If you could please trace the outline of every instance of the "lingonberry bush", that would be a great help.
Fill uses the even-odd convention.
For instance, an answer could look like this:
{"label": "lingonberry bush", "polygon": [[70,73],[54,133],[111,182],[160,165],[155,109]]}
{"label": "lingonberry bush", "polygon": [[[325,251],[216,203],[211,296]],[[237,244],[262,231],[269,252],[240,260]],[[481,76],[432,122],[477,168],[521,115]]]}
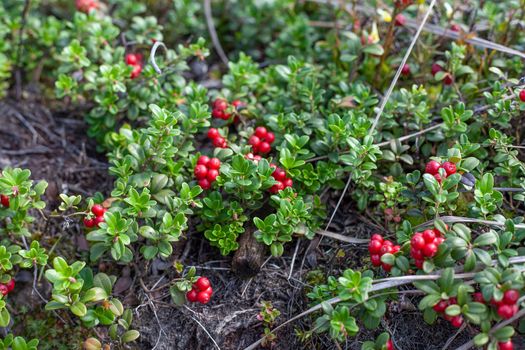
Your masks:
{"label": "lingonberry bush", "polygon": [[[205,242],[224,256],[232,256],[232,269],[242,277],[255,275],[268,257],[282,257],[296,241],[310,240],[316,249],[321,235],[352,244],[364,244],[368,251],[363,266],[347,266],[339,272],[327,267],[305,287],[309,308],[301,316],[311,315],[311,330],[297,333],[303,342],[322,332],[339,344],[359,335],[362,328],[382,330],[389,304],[403,293],[415,294],[422,320],[433,325],[441,318],[460,330],[468,328],[473,341],[464,348],[513,349],[513,337],[525,329],[518,321],[525,313],[525,275],[523,206],[525,199],[525,165],[520,143],[525,94],[520,76],[524,66],[517,56],[524,40],[519,31],[508,30],[515,14],[521,24],[525,10],[516,1],[508,6],[490,1],[468,14],[446,2],[433,9],[438,14],[419,37],[413,33],[430,7],[423,2],[393,1],[340,8],[324,1],[222,2],[175,1],[169,5],[123,1],[79,0],[49,11],[49,4],[0,4],[0,93],[7,93],[12,75],[15,91],[22,83],[21,69],[30,72],[46,98],[87,122],[87,133],[106,156],[114,186],[105,193],[61,194],[58,209],[47,209],[43,199],[47,182],[32,183],[28,169],[5,168],[0,179],[0,327],[11,323],[9,294],[17,291],[16,274],[28,268],[34,276],[33,288],[51,313],[71,317],[84,328],[96,330],[83,340],[85,349],[125,348],[140,336],[133,324],[132,311],[114,293],[121,266],[130,266],[146,294],[167,288],[173,305],[188,307],[213,303],[217,288],[194,267],[185,267],[175,260],[174,249],[190,238]],[[32,231],[38,221],[78,220],[89,244],[89,256],[62,255]],[[355,210],[364,213],[382,229],[365,240],[327,231],[341,203],[327,205],[327,192],[349,197]],[[279,329],[288,323],[267,300],[257,317],[265,329],[260,344],[270,347],[279,342]],[[148,289],[142,280],[159,261],[174,267],[168,284]],[[362,342],[362,349],[395,349],[394,335],[377,332],[377,338]],[[39,342],[9,335],[0,344],[5,348],[34,349]],[[231,60],[221,68],[213,68],[210,41],[223,62],[225,47]],[[37,282],[43,278],[52,286],[49,294],[40,295]],[[470,33],[476,28],[472,19],[480,18],[483,41]],[[405,57],[403,48],[415,43],[414,53]]]}

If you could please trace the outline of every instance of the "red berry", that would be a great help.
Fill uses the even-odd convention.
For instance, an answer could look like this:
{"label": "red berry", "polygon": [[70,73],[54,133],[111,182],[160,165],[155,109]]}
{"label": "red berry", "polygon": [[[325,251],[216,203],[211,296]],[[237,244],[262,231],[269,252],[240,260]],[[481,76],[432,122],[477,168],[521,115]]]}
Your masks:
{"label": "red berry", "polygon": [[443,81],[443,84],[447,85],[447,86],[452,84],[454,81],[454,80],[451,74],[450,73],[446,73],[442,81]]}
{"label": "red berry", "polygon": [[456,328],[460,328],[463,323],[463,317],[460,315],[458,315],[451,318],[450,323]]}
{"label": "red berry", "polygon": [[395,350],[393,343],[391,339],[389,339],[386,343],[386,350]]}
{"label": "red berry", "polygon": [[0,201],[2,205],[2,206],[7,207],[11,206],[10,205],[10,198],[6,195],[0,195]]}
{"label": "red berry", "polygon": [[420,269],[423,269],[424,260],[422,259],[418,259],[416,260],[415,261],[415,266]]}
{"label": "red berry", "polygon": [[138,64],[132,66],[133,68],[131,73],[130,78],[133,79],[137,78],[140,74],[142,70],[142,66]]}
{"label": "red berry", "polygon": [[456,173],[457,169],[455,164],[451,162],[444,162],[442,166],[445,171],[447,175],[448,176],[452,175]]}
{"label": "red berry", "polygon": [[498,350],[512,350],[514,349],[513,344],[514,343],[510,340],[509,340],[505,342],[498,342]]}
{"label": "red berry", "polygon": [[435,63],[433,65],[432,63],[431,70],[431,74],[434,76],[439,72],[443,70],[443,69],[439,64]]}
{"label": "red berry", "polygon": [[395,18],[395,25],[398,26],[404,26],[406,22],[406,19],[404,15],[400,14],[397,14]]}
{"label": "red berry", "polygon": [[195,302],[197,301],[197,297],[198,293],[195,289],[193,289],[186,293],[186,297],[189,302]]}
{"label": "red berry", "polygon": [[223,145],[224,147],[226,141],[225,140],[223,137],[219,136],[219,137],[214,138],[212,142],[215,147],[219,147],[223,148]]}
{"label": "red berry", "polygon": [[520,296],[520,294],[517,290],[511,289],[505,292],[502,300],[504,304],[512,305],[516,303]]}
{"label": "red berry", "polygon": [[204,277],[201,277],[196,281],[195,286],[199,291],[204,291],[210,287],[211,285],[211,284],[208,278]]}
{"label": "red berry", "polygon": [[383,238],[382,235],[378,234],[374,234],[371,236],[371,240],[377,240],[381,242],[381,243],[383,242]]}
{"label": "red berry", "polygon": [[428,245],[427,243],[423,249],[423,255],[427,257],[433,257],[436,253],[438,249],[438,247],[433,243],[429,243]]}
{"label": "red berry", "polygon": [[223,99],[219,98],[217,98],[213,103],[213,108],[219,110],[224,111],[226,108],[227,110],[228,105],[227,101]]}
{"label": "red berry", "polygon": [[385,263],[382,263],[382,267],[384,271],[389,272],[391,271],[392,267],[393,266]]}
{"label": "red berry", "polygon": [[436,236],[437,237],[441,237],[441,232],[436,228],[433,229],[433,230]]}
{"label": "red berry", "polygon": [[9,291],[6,285],[4,284],[0,284],[0,293],[4,296],[6,296],[9,292]]}
{"label": "red berry", "polygon": [[389,241],[390,240],[385,240],[384,242],[383,240],[383,245],[389,246],[392,247],[394,245],[393,242]]}
{"label": "red berry", "polygon": [[228,112],[224,111],[223,110],[221,119],[226,120],[227,120],[231,117],[231,113],[226,113]]}
{"label": "red berry", "polygon": [[416,249],[419,250],[423,249],[425,246],[425,239],[424,239],[422,234],[420,233],[415,233],[411,239],[411,246]]}
{"label": "red berry", "polygon": [[433,310],[439,313],[440,313],[444,312],[446,308],[447,308],[449,304],[448,301],[444,300],[440,300],[438,303],[433,306]]}
{"label": "red berry", "polygon": [[508,319],[515,315],[515,309],[510,305],[502,304],[504,305],[500,305],[497,310],[498,315],[503,319]]}
{"label": "red berry", "polygon": [[98,1],[99,0],[76,0],[76,6],[77,10],[81,12],[88,13],[92,10],[94,9],[98,9],[100,5]]}
{"label": "red berry", "polygon": [[96,204],[91,208],[91,212],[96,216],[100,216],[103,215],[105,211],[102,205],[98,204]]}
{"label": "red berry", "polygon": [[15,286],[15,281],[13,277],[8,283],[7,281],[6,287],[8,288],[8,292],[10,292],[14,290]]}
{"label": "red berry", "polygon": [[285,188],[290,187],[294,186],[293,185],[293,180],[289,178],[286,178],[283,182],[283,184]]}
{"label": "red berry", "polygon": [[207,165],[209,169],[213,169],[218,170],[220,168],[221,164],[220,160],[217,158],[211,158],[209,161],[208,165]]}
{"label": "red berry", "polygon": [[210,128],[207,133],[208,138],[212,139],[216,139],[216,138],[221,136],[218,130],[219,129],[214,128]]}
{"label": "red berry", "polygon": [[519,94],[519,97],[522,102],[525,102],[525,90],[521,90]]}
{"label": "red berry", "polygon": [[219,174],[218,170],[214,169],[209,169],[207,173],[207,180],[211,183],[215,181]]}
{"label": "red berry", "polygon": [[457,304],[457,298],[455,297],[450,297],[449,300],[449,304],[452,305]]}
{"label": "red berry", "polygon": [[206,166],[201,164],[197,164],[194,170],[194,174],[197,179],[200,180],[206,178],[208,171],[208,170]]}
{"label": "red berry", "polygon": [[273,178],[279,181],[282,181],[286,179],[286,173],[283,169],[279,168],[276,168],[272,174]]}
{"label": "red berry", "polygon": [[139,63],[136,55],[132,53],[125,55],[125,60],[126,64],[131,65],[137,65],[135,64]]}
{"label": "red berry", "polygon": [[370,257],[372,265],[377,267],[381,265],[381,259],[380,255],[376,254],[372,255],[370,256],[372,257]]}
{"label": "red berry", "polygon": [[85,227],[90,228],[94,227],[95,225],[95,220],[93,218],[89,219],[84,217],[83,222],[85,226]]}
{"label": "red berry", "polygon": [[211,186],[210,182],[205,178],[204,179],[200,179],[198,182],[199,186],[204,190],[206,190],[210,188]]}
{"label": "red berry", "polygon": [[202,304],[206,304],[208,303],[210,299],[210,295],[208,293],[204,292],[199,292],[197,295],[197,301]]}
{"label": "red berry", "polygon": [[259,161],[263,158],[262,157],[258,155],[254,155],[254,159],[255,161]]}
{"label": "red berry", "polygon": [[274,185],[270,188],[270,192],[275,194],[284,189],[284,184],[280,181],[278,181],[277,184]]}
{"label": "red berry", "polygon": [[476,292],[472,294],[472,297],[473,301],[485,304],[485,301],[481,292]]}
{"label": "red berry", "polygon": [[453,24],[450,26],[450,30],[455,32],[459,32],[461,29],[461,27],[457,24]]}
{"label": "red berry", "polygon": [[245,104],[239,100],[234,100],[232,103],[233,106],[237,109],[244,107],[245,107]]}
{"label": "red berry", "polygon": [[206,165],[209,163],[210,159],[208,156],[202,155],[198,158],[197,164],[200,165],[208,166]]}
{"label": "red berry", "polygon": [[410,254],[413,258],[417,260],[421,260],[424,259],[422,252],[420,249],[411,248],[410,253]]}
{"label": "red berry", "polygon": [[402,67],[401,72],[401,74],[405,76],[408,76],[410,73],[410,66],[407,64],[406,64]]}
{"label": "red berry", "polygon": [[104,221],[104,216],[97,216],[94,220],[95,227],[96,226],[98,227],[100,223],[104,222],[105,220]]}
{"label": "red berry", "polygon": [[438,174],[439,169],[441,166],[442,165],[438,162],[434,160],[430,160],[426,165],[425,169],[425,173],[427,173],[433,175]]}
{"label": "red berry", "polygon": [[390,245],[383,244],[383,245],[380,250],[381,255],[385,254],[393,252],[392,251],[392,246]]}
{"label": "red berry", "polygon": [[224,117],[224,111],[216,108],[212,110],[212,117],[214,118],[223,119]]}
{"label": "red berry", "polygon": [[436,237],[436,236],[433,230],[425,230],[422,235],[423,238],[426,244],[431,243],[433,243]]}
{"label": "red berry", "polygon": [[274,133],[270,132],[268,132],[264,139],[266,139],[264,140],[270,144],[274,143],[275,137]]}
{"label": "red berry", "polygon": [[442,183],[442,179],[440,174],[435,174],[433,175],[437,182],[440,184]]}
{"label": "red berry", "polygon": [[255,129],[255,135],[260,138],[263,139],[267,136],[267,132],[268,133],[266,128],[262,126],[260,126]]}
{"label": "red berry", "polygon": [[382,247],[382,243],[377,240],[372,240],[369,242],[368,249],[371,254],[379,254]]}
{"label": "red berry", "polygon": [[249,138],[248,143],[251,145],[255,147],[257,147],[259,146],[261,142],[260,138],[254,135],[253,135]]}
{"label": "red berry", "polygon": [[267,142],[261,142],[259,146],[258,147],[259,152],[265,154],[271,151],[271,147],[269,143]]}
{"label": "red berry", "polygon": [[401,247],[398,245],[394,245],[392,248],[392,254],[394,254],[398,252],[399,252],[399,251]]}
{"label": "red berry", "polygon": [[437,246],[438,246],[444,242],[446,240],[442,237],[436,237],[434,241],[432,242]]}

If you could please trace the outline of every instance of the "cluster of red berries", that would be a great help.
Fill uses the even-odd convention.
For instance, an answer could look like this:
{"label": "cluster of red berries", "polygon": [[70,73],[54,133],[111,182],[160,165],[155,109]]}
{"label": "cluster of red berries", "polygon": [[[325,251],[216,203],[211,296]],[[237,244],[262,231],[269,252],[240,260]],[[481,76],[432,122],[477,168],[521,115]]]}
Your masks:
{"label": "cluster of red berries", "polygon": [[[444,71],[444,68],[440,65],[438,63],[434,63],[431,67],[431,73],[435,78],[435,75],[439,72]],[[451,74],[447,72],[446,72],[444,77],[442,81],[444,85],[450,85],[452,84],[454,80]]]}
{"label": "cluster of red berries", "polygon": [[277,184],[273,185],[270,189],[269,191],[274,194],[288,187],[292,187],[293,185],[293,180],[290,178],[288,178],[285,170],[278,167],[273,164],[270,165],[274,168],[272,175],[272,176],[277,182]]}
{"label": "cluster of red berries", "polygon": [[198,302],[202,304],[206,304],[210,301],[213,291],[210,281],[205,277],[200,277],[189,292],[186,293],[186,297],[189,302]]}
{"label": "cluster of red berries", "polygon": [[519,97],[522,102],[525,102],[525,89],[523,90],[521,90],[519,94]]}
{"label": "cluster of red berries", "polygon": [[517,302],[520,297],[520,292],[514,289],[510,289],[505,292],[504,293],[502,300],[498,301],[494,300],[495,299],[491,300],[491,304],[495,307],[499,316],[503,319],[509,319],[517,313],[519,309]]}
{"label": "cluster of red berries", "polygon": [[76,6],[77,10],[81,12],[88,13],[92,10],[97,10],[100,6],[100,4],[98,0],[76,0]]}
{"label": "cluster of red berries", "polygon": [[95,216],[91,218],[84,218],[84,224],[87,228],[98,227],[100,223],[104,222],[104,215],[107,210],[101,205],[99,204],[95,204],[91,209],[91,213]]}
{"label": "cluster of red berries", "polygon": [[412,237],[410,243],[410,253],[411,257],[415,259],[415,264],[419,269],[423,268],[424,259],[434,257],[438,250],[439,245],[443,243],[445,239],[441,236],[441,232],[435,228],[426,230],[421,233],[417,231]]}
{"label": "cluster of red berries", "polygon": [[221,164],[220,160],[217,158],[210,158],[204,155],[203,155],[198,158],[197,164],[194,170],[195,177],[199,180],[198,183],[202,189],[206,190],[210,188],[212,183],[216,181],[217,176],[219,175],[219,171]]}
{"label": "cluster of red berries", "polygon": [[0,195],[0,202],[2,206],[8,208],[10,205],[10,198],[6,195],[2,195],[4,194]]}
{"label": "cluster of red berries", "polygon": [[10,281],[5,284],[1,283],[0,284],[0,293],[4,296],[8,295],[10,292],[14,290],[15,286],[15,281],[13,277]]}
{"label": "cluster of red berries", "polygon": [[260,126],[255,129],[254,134],[249,138],[248,143],[252,146],[252,150],[254,154],[258,153],[265,154],[269,153],[271,150],[271,145],[275,139],[275,135],[271,132],[267,131],[266,127]]}
{"label": "cluster of red berries", "polygon": [[391,241],[383,239],[382,235],[378,234],[373,234],[368,246],[369,251],[372,265],[377,267],[380,266],[387,272],[390,272],[392,265],[380,262],[383,255],[388,253],[393,254],[397,253],[400,249],[400,245],[394,245]]}
{"label": "cluster of red berries", "polygon": [[[219,119],[228,120],[232,115],[233,114],[228,111],[230,106],[229,104],[226,100],[219,98],[218,98],[213,102],[212,107],[212,117]],[[231,104],[235,109],[235,111],[243,107],[245,107],[245,104],[239,100],[234,100]]]}
{"label": "cluster of red berries", "polygon": [[426,165],[425,169],[425,173],[432,175],[433,175],[436,180],[440,183],[441,183],[443,179],[442,179],[440,174],[439,173],[439,169],[443,168],[445,171],[445,178],[456,173],[457,172],[457,168],[455,164],[451,162],[447,161],[442,164],[434,160],[430,160]]}
{"label": "cluster of red berries", "polygon": [[453,297],[449,298],[451,299],[445,300],[443,299],[433,306],[433,310],[440,314],[443,314],[443,316],[446,320],[450,322],[452,326],[458,328],[463,324],[464,320],[462,316],[461,315],[451,316],[444,314],[445,311],[448,306],[457,304],[457,299]]}
{"label": "cluster of red berries", "polygon": [[224,148],[228,147],[227,146],[227,142],[225,138],[221,136],[217,128],[210,128],[208,131],[207,135],[208,137],[212,142],[215,147]]}
{"label": "cluster of red berries", "polygon": [[143,56],[140,54],[128,53],[125,58],[126,64],[131,66],[134,68],[133,69],[130,76],[132,80],[133,79],[137,78],[141,73],[142,69],[142,64]]}

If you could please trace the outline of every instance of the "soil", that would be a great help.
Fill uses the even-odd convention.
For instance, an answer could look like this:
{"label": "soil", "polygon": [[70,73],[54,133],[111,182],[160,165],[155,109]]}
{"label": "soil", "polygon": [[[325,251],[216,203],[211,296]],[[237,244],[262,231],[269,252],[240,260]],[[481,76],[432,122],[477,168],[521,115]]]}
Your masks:
{"label": "soil", "polygon": [[[127,306],[134,309],[134,327],[142,333],[134,349],[183,350],[214,349],[213,339],[222,350],[243,349],[260,338],[264,329],[256,318],[262,300],[269,300],[281,313],[277,325],[308,308],[308,303],[305,292],[309,287],[304,282],[307,271],[316,268],[328,274],[336,275],[346,268],[360,269],[368,264],[365,247],[339,243],[325,237],[314,255],[302,260],[309,241],[300,241],[293,274],[288,278],[296,244],[290,244],[282,257],[268,259],[258,275],[252,279],[242,280],[231,272],[231,257],[223,257],[206,243],[195,233],[191,233],[188,240],[181,242],[174,255],[187,266],[197,266],[198,272],[204,272],[210,278],[215,291],[211,302],[205,306],[196,304],[178,308],[171,303],[167,288],[149,293],[141,286],[139,269],[119,271],[125,275],[118,282],[120,291]],[[104,156],[96,152],[94,142],[86,137],[86,124],[69,112],[51,112],[36,101],[18,102],[7,100],[0,103],[0,169],[7,166],[30,168],[34,180],[45,179],[50,183],[47,193],[48,210],[56,208],[58,193],[91,195],[98,190],[107,196],[113,181],[109,176]],[[408,296],[390,304],[382,326],[391,333],[397,349],[409,350],[442,349],[450,339],[447,349],[454,349],[469,340],[475,332],[467,328],[459,333],[443,320],[432,326],[426,324],[417,310],[418,296]],[[273,349],[360,349],[362,343],[381,333],[364,331],[344,344],[337,345],[326,336],[313,335],[302,344],[295,333],[309,331],[316,315],[299,320],[279,331]],[[50,246],[59,240],[56,251],[72,259],[86,257],[87,244],[83,236],[83,230],[78,221],[52,221],[35,226],[35,235],[41,236],[44,245]],[[349,199],[341,205],[329,230],[365,239],[382,228],[370,218],[357,214]],[[142,278],[143,284],[150,290],[168,283],[172,274],[171,262],[156,261]],[[44,304],[32,294],[32,274],[25,272],[18,277],[22,288],[14,298],[16,308],[37,309]],[[340,193],[326,193],[327,206],[333,210]],[[37,286],[45,296],[49,294],[49,287],[43,282]],[[102,264],[98,266],[103,270],[110,264]],[[525,349],[525,346],[518,345],[517,349]],[[516,344],[520,344],[520,339],[515,339]]]}

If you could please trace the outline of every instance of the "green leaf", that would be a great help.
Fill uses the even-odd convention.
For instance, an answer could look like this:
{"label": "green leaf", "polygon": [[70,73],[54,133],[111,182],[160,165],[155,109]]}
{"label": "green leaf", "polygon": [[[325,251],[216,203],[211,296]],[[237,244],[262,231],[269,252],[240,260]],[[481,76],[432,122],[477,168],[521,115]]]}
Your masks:
{"label": "green leaf", "polygon": [[123,343],[128,343],[134,341],[139,338],[140,334],[138,331],[134,330],[129,330],[122,335],[121,339]]}
{"label": "green leaf", "polygon": [[87,311],[87,309],[84,303],[78,301],[74,303],[73,303],[70,307],[71,312],[77,316],[81,317],[85,315]]}

